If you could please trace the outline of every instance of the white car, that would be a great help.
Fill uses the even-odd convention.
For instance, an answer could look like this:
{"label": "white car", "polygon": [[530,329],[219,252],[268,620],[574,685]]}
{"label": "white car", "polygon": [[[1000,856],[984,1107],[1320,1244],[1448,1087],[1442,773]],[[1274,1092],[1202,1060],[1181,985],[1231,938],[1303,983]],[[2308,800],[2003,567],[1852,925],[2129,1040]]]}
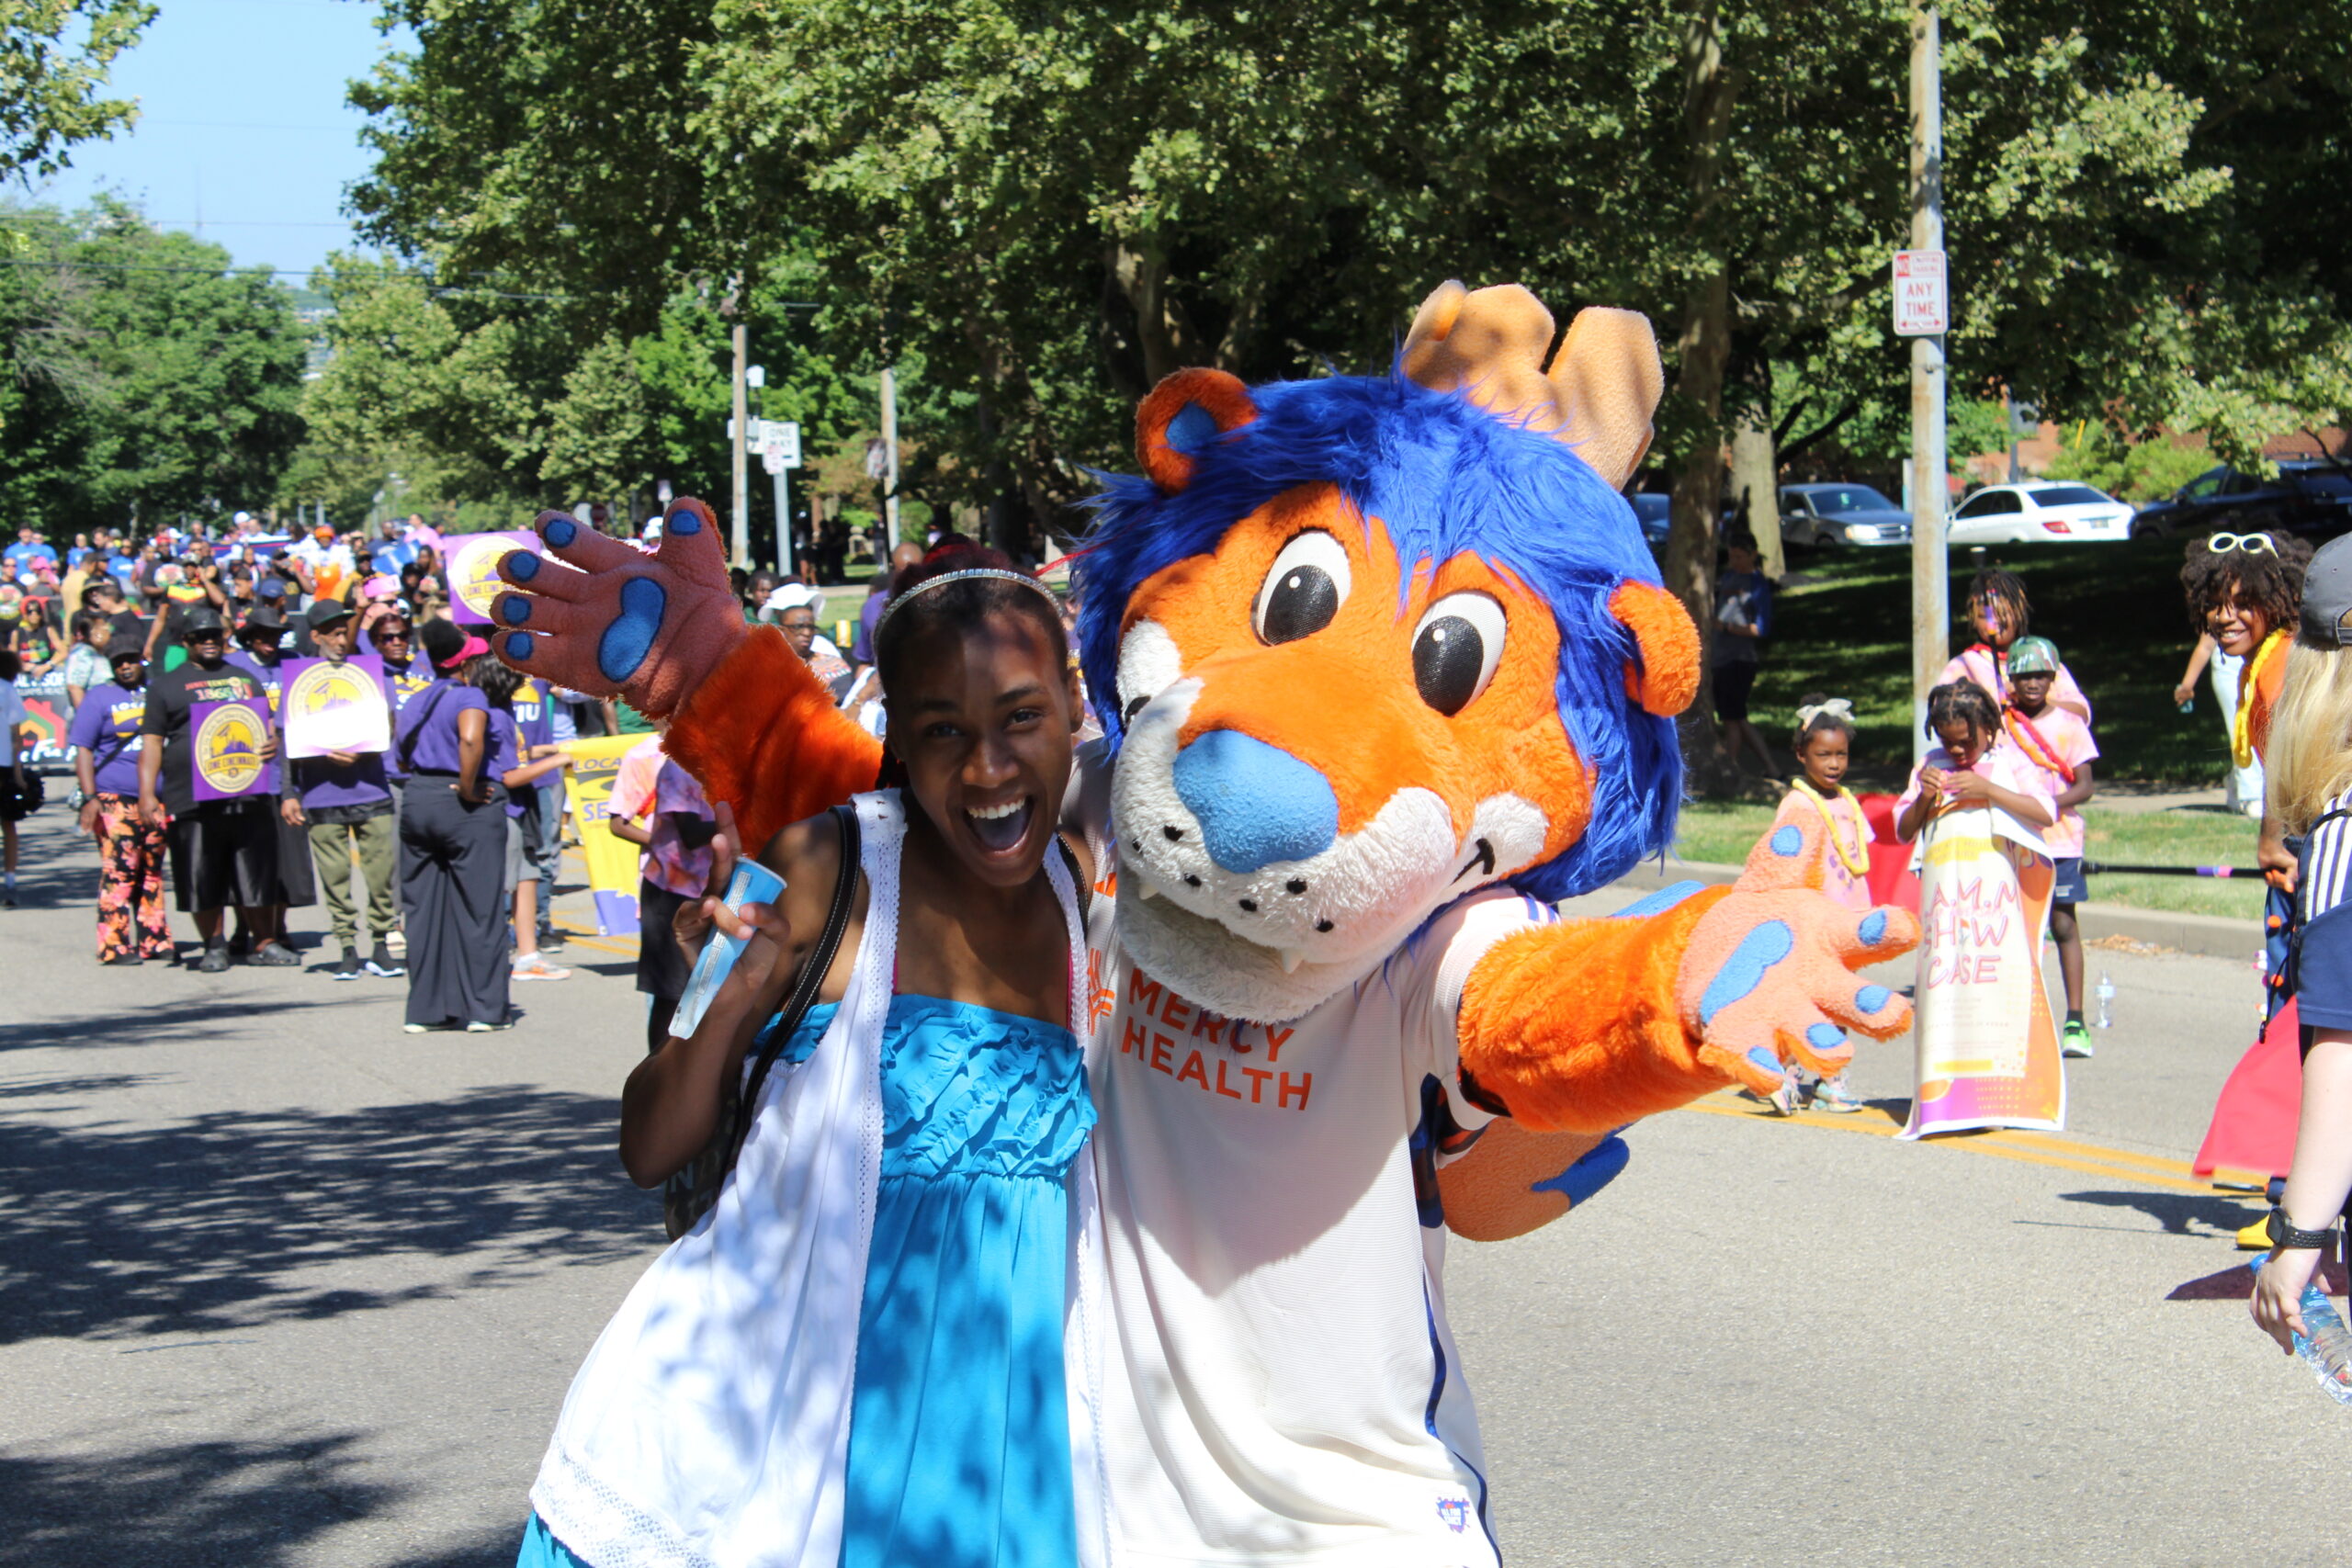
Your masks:
{"label": "white car", "polygon": [[2050,481],[1985,487],[1969,497],[1952,513],[1948,524],[1948,542],[1955,544],[2121,542],[2132,536],[2133,507],[2095,488],[2082,483]]}

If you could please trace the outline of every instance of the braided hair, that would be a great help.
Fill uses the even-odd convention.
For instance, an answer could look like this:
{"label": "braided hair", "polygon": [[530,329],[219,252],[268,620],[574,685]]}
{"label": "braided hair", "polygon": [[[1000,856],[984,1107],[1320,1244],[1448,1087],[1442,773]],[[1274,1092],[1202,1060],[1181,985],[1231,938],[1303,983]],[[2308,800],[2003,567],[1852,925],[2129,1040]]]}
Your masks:
{"label": "braided hair", "polygon": [[1990,607],[2002,611],[2002,619],[2013,626],[2016,635],[2023,635],[2030,626],[2030,605],[2025,584],[2017,574],[2000,566],[1981,567],[1972,581],[1965,601],[1972,626],[1976,625],[1981,612]]}
{"label": "braided hair", "polygon": [[1928,721],[1932,732],[1939,732],[1946,724],[1965,725],[1973,734],[1989,737],[1998,734],[2002,721],[1999,708],[1992,695],[1972,680],[1961,680],[1939,685],[1930,692],[1928,703]]}

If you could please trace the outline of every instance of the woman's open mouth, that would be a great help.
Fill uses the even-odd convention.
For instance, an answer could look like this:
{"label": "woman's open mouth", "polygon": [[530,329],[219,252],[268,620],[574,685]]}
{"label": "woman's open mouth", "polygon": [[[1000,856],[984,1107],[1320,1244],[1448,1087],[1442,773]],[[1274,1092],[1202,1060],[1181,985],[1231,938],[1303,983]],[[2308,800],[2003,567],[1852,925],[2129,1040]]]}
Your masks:
{"label": "woman's open mouth", "polygon": [[1020,847],[1026,836],[1034,812],[1033,797],[1024,796],[998,806],[966,808],[964,815],[971,831],[985,850],[995,854],[1006,853]]}

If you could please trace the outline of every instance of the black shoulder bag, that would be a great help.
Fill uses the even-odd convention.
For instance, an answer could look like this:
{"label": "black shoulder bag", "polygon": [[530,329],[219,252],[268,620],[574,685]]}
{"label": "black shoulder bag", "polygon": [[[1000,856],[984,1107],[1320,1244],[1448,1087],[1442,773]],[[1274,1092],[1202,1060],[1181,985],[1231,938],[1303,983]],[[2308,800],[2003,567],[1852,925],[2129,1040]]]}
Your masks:
{"label": "black shoulder bag", "polygon": [[792,995],[767,1031],[740,1089],[731,1077],[724,1085],[718,1121],[705,1147],[663,1186],[664,1228],[672,1241],[684,1235],[711,1209],[736,1163],[771,1068],[812,1005],[835,959],[852,910],[860,870],[861,834],[853,807],[834,807],[841,842],[842,868],[820,934],[810,950]]}

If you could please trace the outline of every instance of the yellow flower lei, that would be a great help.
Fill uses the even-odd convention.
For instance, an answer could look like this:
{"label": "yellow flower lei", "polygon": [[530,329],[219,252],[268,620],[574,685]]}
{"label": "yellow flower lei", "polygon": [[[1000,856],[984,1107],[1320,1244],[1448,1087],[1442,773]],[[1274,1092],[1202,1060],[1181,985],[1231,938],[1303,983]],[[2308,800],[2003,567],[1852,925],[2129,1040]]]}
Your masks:
{"label": "yellow flower lei", "polygon": [[[1841,864],[1855,881],[1866,881],[1868,869],[1867,846],[1858,830],[1856,849],[1850,855],[1839,834],[1837,820],[1827,808],[1826,800],[1817,793],[1807,778],[1802,776],[1794,781],[1795,787],[1812,803],[1822,818],[1827,840]],[[1836,796],[1828,798],[1851,799],[1851,792],[1839,784]]]}
{"label": "yellow flower lei", "polygon": [[2255,757],[2250,725],[2253,700],[2267,665],[2284,647],[2287,635],[2282,631],[2271,631],[2250,659],[2242,677],[2239,699],[2233,720],[2232,753],[2233,765],[2240,770],[2252,766]]}

